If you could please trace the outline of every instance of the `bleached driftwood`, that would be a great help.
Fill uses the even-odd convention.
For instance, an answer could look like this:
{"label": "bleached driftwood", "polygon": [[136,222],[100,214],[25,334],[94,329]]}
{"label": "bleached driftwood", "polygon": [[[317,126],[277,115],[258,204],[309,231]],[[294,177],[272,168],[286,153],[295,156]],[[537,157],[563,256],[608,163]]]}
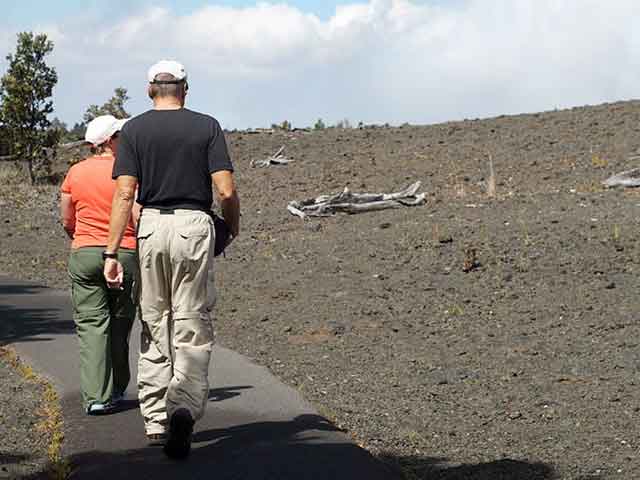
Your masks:
{"label": "bleached driftwood", "polygon": [[289,202],[287,209],[291,214],[304,218],[308,216],[329,216],[339,213],[346,213],[351,214],[381,210],[406,206],[414,206],[424,204],[426,197],[424,193],[418,194],[417,192],[421,185],[419,181],[411,185],[403,191],[387,194],[353,193],[346,187],[343,192],[333,195],[323,195],[313,199]]}
{"label": "bleached driftwood", "polygon": [[603,185],[609,188],[620,186],[625,187],[640,187],[640,168],[636,168],[616,174],[603,181]]}
{"label": "bleached driftwood", "polygon": [[275,154],[265,159],[259,160],[252,160],[249,164],[253,167],[267,167],[271,165],[285,165],[292,162],[294,160],[286,158],[283,154],[285,148],[283,145]]}

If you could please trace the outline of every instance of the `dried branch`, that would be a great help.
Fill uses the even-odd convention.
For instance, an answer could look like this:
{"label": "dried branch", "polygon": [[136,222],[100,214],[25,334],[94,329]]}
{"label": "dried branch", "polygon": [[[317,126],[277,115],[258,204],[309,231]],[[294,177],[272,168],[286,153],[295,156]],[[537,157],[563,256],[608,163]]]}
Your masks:
{"label": "dried branch", "polygon": [[267,167],[273,165],[285,165],[294,161],[294,160],[286,158],[283,154],[285,148],[283,145],[275,154],[265,159],[259,160],[252,160],[249,164],[253,167]]}
{"label": "dried branch", "polygon": [[313,199],[289,202],[287,210],[294,215],[304,218],[308,216],[329,216],[339,213],[353,214],[395,208],[399,208],[403,206],[416,206],[425,203],[426,197],[425,193],[417,194],[422,182],[415,182],[406,189],[398,192],[388,194],[378,193],[353,193],[346,187],[342,193],[331,195],[323,195]]}
{"label": "dried branch", "polygon": [[487,182],[487,194],[490,198],[494,198],[496,195],[496,179],[494,170],[493,161],[492,155],[489,155],[489,167],[490,173],[489,178]]}
{"label": "dried branch", "polygon": [[636,187],[640,186],[640,168],[636,168],[616,174],[603,181],[603,185],[609,188],[620,186],[625,187]]}

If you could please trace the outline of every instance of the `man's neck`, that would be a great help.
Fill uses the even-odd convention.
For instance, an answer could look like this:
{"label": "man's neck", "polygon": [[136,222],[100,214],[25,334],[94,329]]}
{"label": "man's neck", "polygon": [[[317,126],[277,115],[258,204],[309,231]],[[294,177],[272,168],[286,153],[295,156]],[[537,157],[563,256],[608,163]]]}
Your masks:
{"label": "man's neck", "polygon": [[178,110],[183,108],[183,103],[176,99],[172,98],[159,98],[154,101],[154,110]]}

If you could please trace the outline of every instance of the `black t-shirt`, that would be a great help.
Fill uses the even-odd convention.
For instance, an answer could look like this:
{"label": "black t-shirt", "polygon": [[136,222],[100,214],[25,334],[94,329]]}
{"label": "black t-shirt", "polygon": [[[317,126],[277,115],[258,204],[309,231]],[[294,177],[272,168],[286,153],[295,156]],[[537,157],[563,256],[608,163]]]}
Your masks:
{"label": "black t-shirt", "polygon": [[226,170],[233,171],[223,132],[217,120],[210,116],[184,109],[176,110],[151,110],[129,120],[120,132],[116,158],[113,170],[113,179],[121,175],[135,176],[138,180],[138,202],[144,207],[163,209],[183,209],[210,210],[213,198],[211,174],[217,171]]}

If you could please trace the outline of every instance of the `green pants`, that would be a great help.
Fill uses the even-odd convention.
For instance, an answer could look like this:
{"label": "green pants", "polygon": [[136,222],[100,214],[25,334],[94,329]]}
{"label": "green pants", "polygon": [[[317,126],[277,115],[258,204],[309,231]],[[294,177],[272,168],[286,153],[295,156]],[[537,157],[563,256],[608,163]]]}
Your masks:
{"label": "green pants", "polygon": [[129,336],[135,317],[137,306],[139,268],[136,251],[121,249],[117,257],[124,267],[124,290],[112,290],[107,288],[103,273],[104,262],[101,255],[105,247],[85,247],[72,250],[68,267],[72,285],[72,299],[74,315],[80,347],[80,384],[83,403],[85,408],[94,403],[108,403],[114,394],[123,394],[130,380],[129,355]]}

